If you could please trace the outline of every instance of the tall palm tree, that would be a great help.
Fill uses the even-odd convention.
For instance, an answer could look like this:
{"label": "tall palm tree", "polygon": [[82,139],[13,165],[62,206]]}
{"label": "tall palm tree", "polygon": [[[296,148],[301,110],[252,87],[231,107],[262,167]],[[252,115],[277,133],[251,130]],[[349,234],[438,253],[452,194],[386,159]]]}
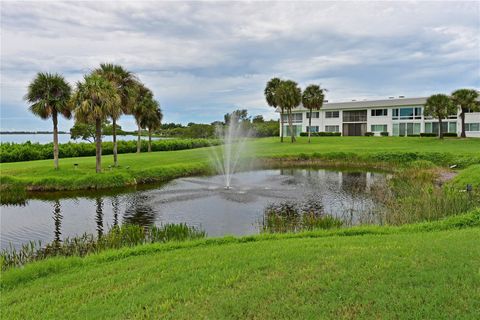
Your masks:
{"label": "tall palm tree", "polygon": [[29,108],[32,113],[43,119],[47,119],[51,117],[53,122],[53,147],[54,163],[55,169],[59,169],[59,157],[58,134],[58,116],[62,115],[67,118],[71,118],[71,107],[69,103],[71,92],[71,87],[62,76],[58,74],[42,73],[38,73],[28,87],[27,93],[23,98],[31,104]]}
{"label": "tall palm tree", "polygon": [[141,83],[137,81],[134,87],[129,90],[130,94],[131,103],[133,106],[131,112],[134,117],[135,118],[138,130],[137,133],[137,153],[140,153],[141,149],[141,140],[142,122],[142,118],[143,114],[147,112],[147,110],[151,105],[153,100],[153,94],[150,89],[149,89]]}
{"label": "tall palm tree", "polygon": [[140,123],[142,128],[146,128],[148,131],[148,152],[151,152],[152,132],[159,129],[161,125],[161,121],[163,117],[163,115],[158,102],[152,99],[149,104],[149,105],[145,110],[141,117]]}
{"label": "tall palm tree", "polygon": [[429,97],[426,102],[424,106],[424,115],[433,117],[438,119],[438,135],[439,139],[443,139],[442,120],[448,118],[449,115],[453,114],[456,110],[449,96],[442,94],[436,94]]}
{"label": "tall palm tree", "polygon": [[472,89],[460,89],[452,92],[452,99],[454,106],[458,107],[460,111],[461,123],[462,128],[461,133],[461,137],[464,138],[466,137],[465,128],[465,114],[468,110],[475,111],[480,111],[480,104],[478,100],[480,94],[476,90]]}
{"label": "tall palm tree", "polygon": [[109,81],[115,89],[120,97],[120,103],[112,108],[109,116],[112,120],[113,153],[114,162],[114,166],[118,166],[117,140],[116,137],[116,122],[122,114],[127,114],[131,112],[130,100],[128,98],[129,93],[128,88],[131,88],[135,83],[136,78],[135,78],[134,74],[124,69],[122,66],[108,63],[103,63],[93,72],[103,77]]}
{"label": "tall palm tree", "polygon": [[280,83],[275,93],[277,105],[287,111],[288,115],[288,119],[291,136],[291,141],[292,143],[296,141],[295,134],[293,127],[292,110],[296,107],[300,105],[302,97],[301,89],[299,88],[297,83],[291,80],[285,80]]}
{"label": "tall palm tree", "polygon": [[[264,94],[268,105],[276,109],[278,106],[276,99],[276,92],[281,82],[282,81],[278,78],[272,78],[272,79],[268,81],[264,90]],[[283,107],[280,107],[280,132],[281,142],[283,142],[283,119],[282,119],[284,111]]]}
{"label": "tall palm tree", "polygon": [[319,110],[322,108],[325,96],[324,93],[325,90],[320,88],[320,86],[312,84],[307,87],[304,91],[302,95],[302,100],[303,106],[309,110],[309,121],[308,140],[309,144],[311,141],[311,126],[312,110]]}
{"label": "tall palm tree", "polygon": [[72,99],[75,106],[75,117],[76,121],[95,124],[96,159],[96,171],[97,173],[101,172],[102,138],[102,124],[112,113],[112,109],[116,107],[120,102],[121,99],[116,90],[109,81],[95,73],[85,76],[83,82],[78,82]]}

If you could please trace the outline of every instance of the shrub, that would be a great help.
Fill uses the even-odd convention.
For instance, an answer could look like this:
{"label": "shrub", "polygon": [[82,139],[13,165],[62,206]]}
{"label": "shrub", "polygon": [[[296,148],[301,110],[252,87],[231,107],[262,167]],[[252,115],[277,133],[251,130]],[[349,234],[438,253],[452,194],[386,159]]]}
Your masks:
{"label": "shrub", "polygon": [[[312,132],[311,135],[312,137],[321,136],[341,136],[341,133],[339,132]],[[301,135],[300,136],[304,137],[308,136],[308,134],[307,132],[303,132],[299,134]]]}
{"label": "shrub", "polygon": [[380,135],[383,136],[389,136],[389,132],[381,132]]}
{"label": "shrub", "polygon": [[435,133],[420,133],[420,137],[435,137],[438,135]]}
{"label": "shrub", "polygon": [[407,137],[420,137],[420,134],[407,134]]}
{"label": "shrub", "polygon": [[368,136],[374,136],[374,133],[372,132],[365,132],[365,134],[363,135]]}
{"label": "shrub", "polygon": [[[53,143],[44,144],[34,143],[28,142],[18,144],[16,143],[0,143],[0,162],[12,162],[38,160],[53,159]],[[163,140],[152,140],[152,151],[168,151],[190,149],[210,146],[220,144],[220,140],[198,139],[167,139]],[[74,143],[70,142],[59,145],[59,157],[64,158],[90,156],[95,156],[95,143]],[[118,153],[136,153],[136,141],[117,141]],[[102,155],[108,155],[113,153],[113,142],[102,142]],[[142,140],[141,145],[142,152],[146,152],[148,147],[147,141]]]}
{"label": "shrub", "polygon": [[457,133],[444,133],[443,136],[446,137],[458,137]]}

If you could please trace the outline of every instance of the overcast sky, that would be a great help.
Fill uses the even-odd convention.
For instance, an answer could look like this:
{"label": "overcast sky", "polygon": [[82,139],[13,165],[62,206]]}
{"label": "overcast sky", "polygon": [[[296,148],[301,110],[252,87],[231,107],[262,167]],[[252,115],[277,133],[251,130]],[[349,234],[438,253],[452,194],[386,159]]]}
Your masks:
{"label": "overcast sky", "polygon": [[[136,73],[143,82],[152,89],[163,110],[165,122],[209,122],[222,119],[223,114],[237,108],[246,108],[251,115],[263,114],[267,119],[277,117],[264,101],[263,92],[266,81],[275,76],[296,80],[302,87],[314,82],[329,90],[326,98],[330,101],[398,96],[422,96],[440,92],[447,93],[459,87],[480,88],[480,2],[227,2],[144,2],[134,1],[112,2],[23,2],[1,1],[1,130],[51,130],[51,122],[38,119],[28,112],[28,105],[22,100],[29,82],[37,72],[61,73],[73,84],[102,62],[117,63]],[[133,119],[125,117],[119,122],[125,129],[134,129]],[[61,119],[59,129],[68,130],[73,122]]]}

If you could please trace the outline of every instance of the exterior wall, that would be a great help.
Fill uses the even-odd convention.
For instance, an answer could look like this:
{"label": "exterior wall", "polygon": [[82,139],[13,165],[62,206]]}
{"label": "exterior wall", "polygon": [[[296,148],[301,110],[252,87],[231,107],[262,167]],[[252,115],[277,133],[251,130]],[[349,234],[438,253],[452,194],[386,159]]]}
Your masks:
{"label": "exterior wall", "polygon": [[[329,126],[334,125],[339,127],[339,132],[342,132],[343,124],[343,111],[367,110],[367,132],[371,132],[371,125],[387,125],[387,130],[390,136],[393,135],[393,127],[395,123],[415,123],[420,124],[420,132],[425,133],[425,123],[438,122],[436,119],[426,119],[423,115],[423,101],[427,98],[412,98],[406,99],[385,100],[383,103],[390,105],[382,107],[382,101],[372,101],[370,106],[368,101],[331,104],[325,104],[323,108],[319,111],[319,118],[312,118],[311,125],[319,127],[318,132],[326,132],[325,126]],[[422,107],[422,113],[421,119],[407,119],[393,120],[393,109],[407,107]],[[293,124],[302,126],[302,132],[307,132],[308,122],[307,114],[308,110],[302,107],[298,107],[293,113],[302,113],[302,121]],[[465,123],[480,123],[480,112],[468,113],[465,116]],[[456,122],[456,131],[459,136],[461,133],[461,120],[459,114],[456,119],[445,119],[444,122]],[[371,109],[387,109],[387,116],[371,116]],[[339,111],[339,118],[326,118],[326,111]],[[480,138],[480,127],[478,131],[466,131],[467,137],[475,137]],[[282,124],[288,125],[287,120]],[[375,135],[380,135],[380,132],[376,132]],[[345,108],[343,105],[347,105]]]}

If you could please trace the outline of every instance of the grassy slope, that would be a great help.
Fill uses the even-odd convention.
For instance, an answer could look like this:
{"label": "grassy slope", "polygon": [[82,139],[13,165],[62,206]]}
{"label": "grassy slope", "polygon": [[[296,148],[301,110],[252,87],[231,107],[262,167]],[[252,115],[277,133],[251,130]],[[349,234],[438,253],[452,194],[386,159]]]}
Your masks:
{"label": "grassy slope", "polygon": [[[1,176],[3,185],[17,183],[23,185],[46,187],[53,189],[72,189],[119,186],[145,181],[150,179],[165,180],[184,175],[197,174],[208,171],[209,165],[209,148],[201,148],[190,150],[134,154],[123,154],[119,156],[121,167],[110,170],[107,167],[113,163],[112,156],[103,156],[103,165],[106,171],[99,175],[94,172],[95,161],[94,157],[60,159],[61,169],[56,172],[53,168],[51,160],[11,163],[0,164]],[[354,153],[360,155],[365,155],[382,152],[395,152],[399,153],[418,152],[424,153],[436,152],[478,157],[480,153],[480,139],[446,139],[442,141],[434,138],[362,137],[319,137],[312,139],[312,144],[308,144],[306,138],[300,138],[297,143],[279,143],[277,138],[256,139],[250,143],[251,151],[247,154],[259,157],[278,157],[317,153],[322,154],[344,152]],[[78,170],[74,170],[73,163],[79,164]]]}
{"label": "grassy slope", "polygon": [[[480,216],[478,211],[463,217],[450,218],[447,223],[440,222],[395,228],[367,227],[333,232],[327,231],[312,232],[301,235],[281,235],[249,237],[244,239],[206,240],[181,244],[152,245],[107,252],[85,258],[52,259],[30,265],[24,270],[11,270],[2,276],[1,311],[12,319],[81,318],[191,318],[463,318],[475,318],[480,307],[480,277],[478,273],[480,262]],[[469,228],[456,229],[468,225],[477,225]]]}

